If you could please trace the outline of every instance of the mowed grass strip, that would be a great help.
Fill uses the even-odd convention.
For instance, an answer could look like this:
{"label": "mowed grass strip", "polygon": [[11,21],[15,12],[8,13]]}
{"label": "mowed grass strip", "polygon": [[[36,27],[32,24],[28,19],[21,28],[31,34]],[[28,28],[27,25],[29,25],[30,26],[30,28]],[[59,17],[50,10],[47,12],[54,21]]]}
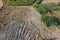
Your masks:
{"label": "mowed grass strip", "polygon": [[8,3],[9,5],[16,6],[25,5],[29,5],[34,4],[32,3],[36,0],[3,0],[4,3]]}

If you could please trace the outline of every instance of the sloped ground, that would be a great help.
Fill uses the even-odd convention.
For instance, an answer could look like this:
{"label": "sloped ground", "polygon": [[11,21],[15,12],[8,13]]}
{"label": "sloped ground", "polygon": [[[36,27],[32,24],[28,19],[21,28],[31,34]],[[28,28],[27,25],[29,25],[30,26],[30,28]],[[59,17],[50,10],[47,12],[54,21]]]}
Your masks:
{"label": "sloped ground", "polygon": [[[45,38],[57,38],[55,39],[60,40],[60,31],[57,27],[57,29],[54,27],[49,30],[49,29],[45,27],[45,24],[44,26],[40,19],[41,17],[40,13],[39,15],[37,11],[36,13],[36,10],[31,6],[9,6],[7,7],[6,7],[1,10],[0,11],[0,40],[25,40],[23,39],[27,40],[30,39],[28,40],[32,39],[31,40],[37,39],[36,40],[40,37],[43,38],[47,37]],[[25,31],[24,32],[24,30],[25,30]],[[30,35],[30,36],[29,37],[29,35]]]}
{"label": "sloped ground", "polygon": [[[0,12],[1,16],[0,17],[1,18],[0,21],[0,30],[1,28],[0,33],[0,40],[35,40],[33,39],[37,40],[39,35],[40,36],[41,36],[39,31],[40,29],[41,32],[41,35],[42,33],[41,29],[42,31],[43,29],[41,28],[44,28],[40,25],[41,23],[40,22],[40,18],[39,20],[40,16],[32,7],[28,6],[24,7],[25,6],[14,6],[16,7],[12,6],[8,6],[10,7],[3,8]],[[30,36],[29,37],[29,35],[30,35]]]}

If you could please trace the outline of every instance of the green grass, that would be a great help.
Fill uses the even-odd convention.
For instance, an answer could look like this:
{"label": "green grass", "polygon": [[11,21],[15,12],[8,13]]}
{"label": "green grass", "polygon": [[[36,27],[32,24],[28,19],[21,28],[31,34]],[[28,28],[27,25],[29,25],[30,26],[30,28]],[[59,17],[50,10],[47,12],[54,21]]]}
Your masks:
{"label": "green grass", "polygon": [[37,1],[34,3],[38,4],[42,4],[40,3],[44,0],[35,0]]}
{"label": "green grass", "polygon": [[24,5],[30,5],[35,1],[33,0],[15,0],[17,1],[11,0],[13,1],[9,0],[3,0],[3,2],[7,3],[8,1],[9,5],[17,6]]}
{"label": "green grass", "polygon": [[55,17],[53,16],[44,16],[43,15],[42,20],[47,27],[50,27],[52,25],[56,25],[56,26],[60,25],[60,21]]}
{"label": "green grass", "polygon": [[35,4],[39,4],[43,1],[41,0],[15,0],[17,1],[11,0],[13,1],[9,0],[3,0],[4,3],[7,3],[8,1],[9,5],[17,6],[24,5],[30,5]]}
{"label": "green grass", "polygon": [[40,4],[38,5],[39,4],[34,5],[34,7],[42,16],[42,20],[47,27],[50,27],[52,25],[56,25],[56,26],[60,25],[60,21],[58,20],[59,19],[54,16],[48,16],[46,15],[49,11],[45,8],[49,6],[48,5],[53,7],[54,10],[57,11],[55,10],[60,10],[60,6],[58,6],[54,4]]}
{"label": "green grass", "polygon": [[60,5],[56,5],[54,8],[55,11],[60,11]]}
{"label": "green grass", "polygon": [[47,6],[45,4],[41,4],[39,5],[34,5],[34,7],[40,14],[45,15],[48,11],[45,7]]}

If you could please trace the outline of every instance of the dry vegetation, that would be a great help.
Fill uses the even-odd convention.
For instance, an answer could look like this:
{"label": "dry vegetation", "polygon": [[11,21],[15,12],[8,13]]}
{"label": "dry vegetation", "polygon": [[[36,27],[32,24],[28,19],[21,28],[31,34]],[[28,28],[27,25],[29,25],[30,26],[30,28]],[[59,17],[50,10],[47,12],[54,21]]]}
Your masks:
{"label": "dry vegetation", "polygon": [[56,4],[60,3],[60,0],[43,0],[42,4],[54,3]]}

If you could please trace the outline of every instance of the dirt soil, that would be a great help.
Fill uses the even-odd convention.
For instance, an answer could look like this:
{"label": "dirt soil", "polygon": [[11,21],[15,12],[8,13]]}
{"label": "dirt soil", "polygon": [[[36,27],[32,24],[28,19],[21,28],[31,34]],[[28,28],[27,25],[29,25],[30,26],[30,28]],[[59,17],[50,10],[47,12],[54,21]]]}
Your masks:
{"label": "dirt soil", "polygon": [[[15,36],[13,35],[15,32],[13,29],[16,28],[16,32],[19,33],[17,30],[18,29],[17,27],[19,27],[20,24],[19,24],[19,22],[16,24],[16,21],[13,20],[18,20],[18,21],[24,20],[25,22],[29,24],[26,24],[28,28],[30,29],[30,31],[34,31],[35,30],[35,33],[38,32],[39,36],[43,38],[47,37],[46,38],[56,38],[56,40],[60,40],[60,30],[58,28],[54,27],[50,29],[49,28],[45,27],[45,25],[41,22],[41,15],[32,6],[9,6],[2,9],[2,10],[0,10],[0,40],[4,40],[4,39],[8,40],[9,39],[10,40],[10,39],[14,39],[15,38],[15,36],[17,37],[16,35],[18,35],[18,34],[15,34]],[[11,38],[12,36],[13,35],[14,37],[13,38]],[[14,40],[18,40],[19,38]],[[19,24],[18,26],[17,24]],[[14,27],[13,25],[15,25]],[[14,33],[11,33],[14,32]],[[13,23],[11,24],[11,23]],[[8,28],[10,28],[8,29]],[[15,24],[14,24],[15,23]],[[17,26],[16,25],[17,25]]]}
{"label": "dirt soil", "polygon": [[56,4],[60,3],[60,0],[43,0],[42,4],[52,3],[56,3]]}

